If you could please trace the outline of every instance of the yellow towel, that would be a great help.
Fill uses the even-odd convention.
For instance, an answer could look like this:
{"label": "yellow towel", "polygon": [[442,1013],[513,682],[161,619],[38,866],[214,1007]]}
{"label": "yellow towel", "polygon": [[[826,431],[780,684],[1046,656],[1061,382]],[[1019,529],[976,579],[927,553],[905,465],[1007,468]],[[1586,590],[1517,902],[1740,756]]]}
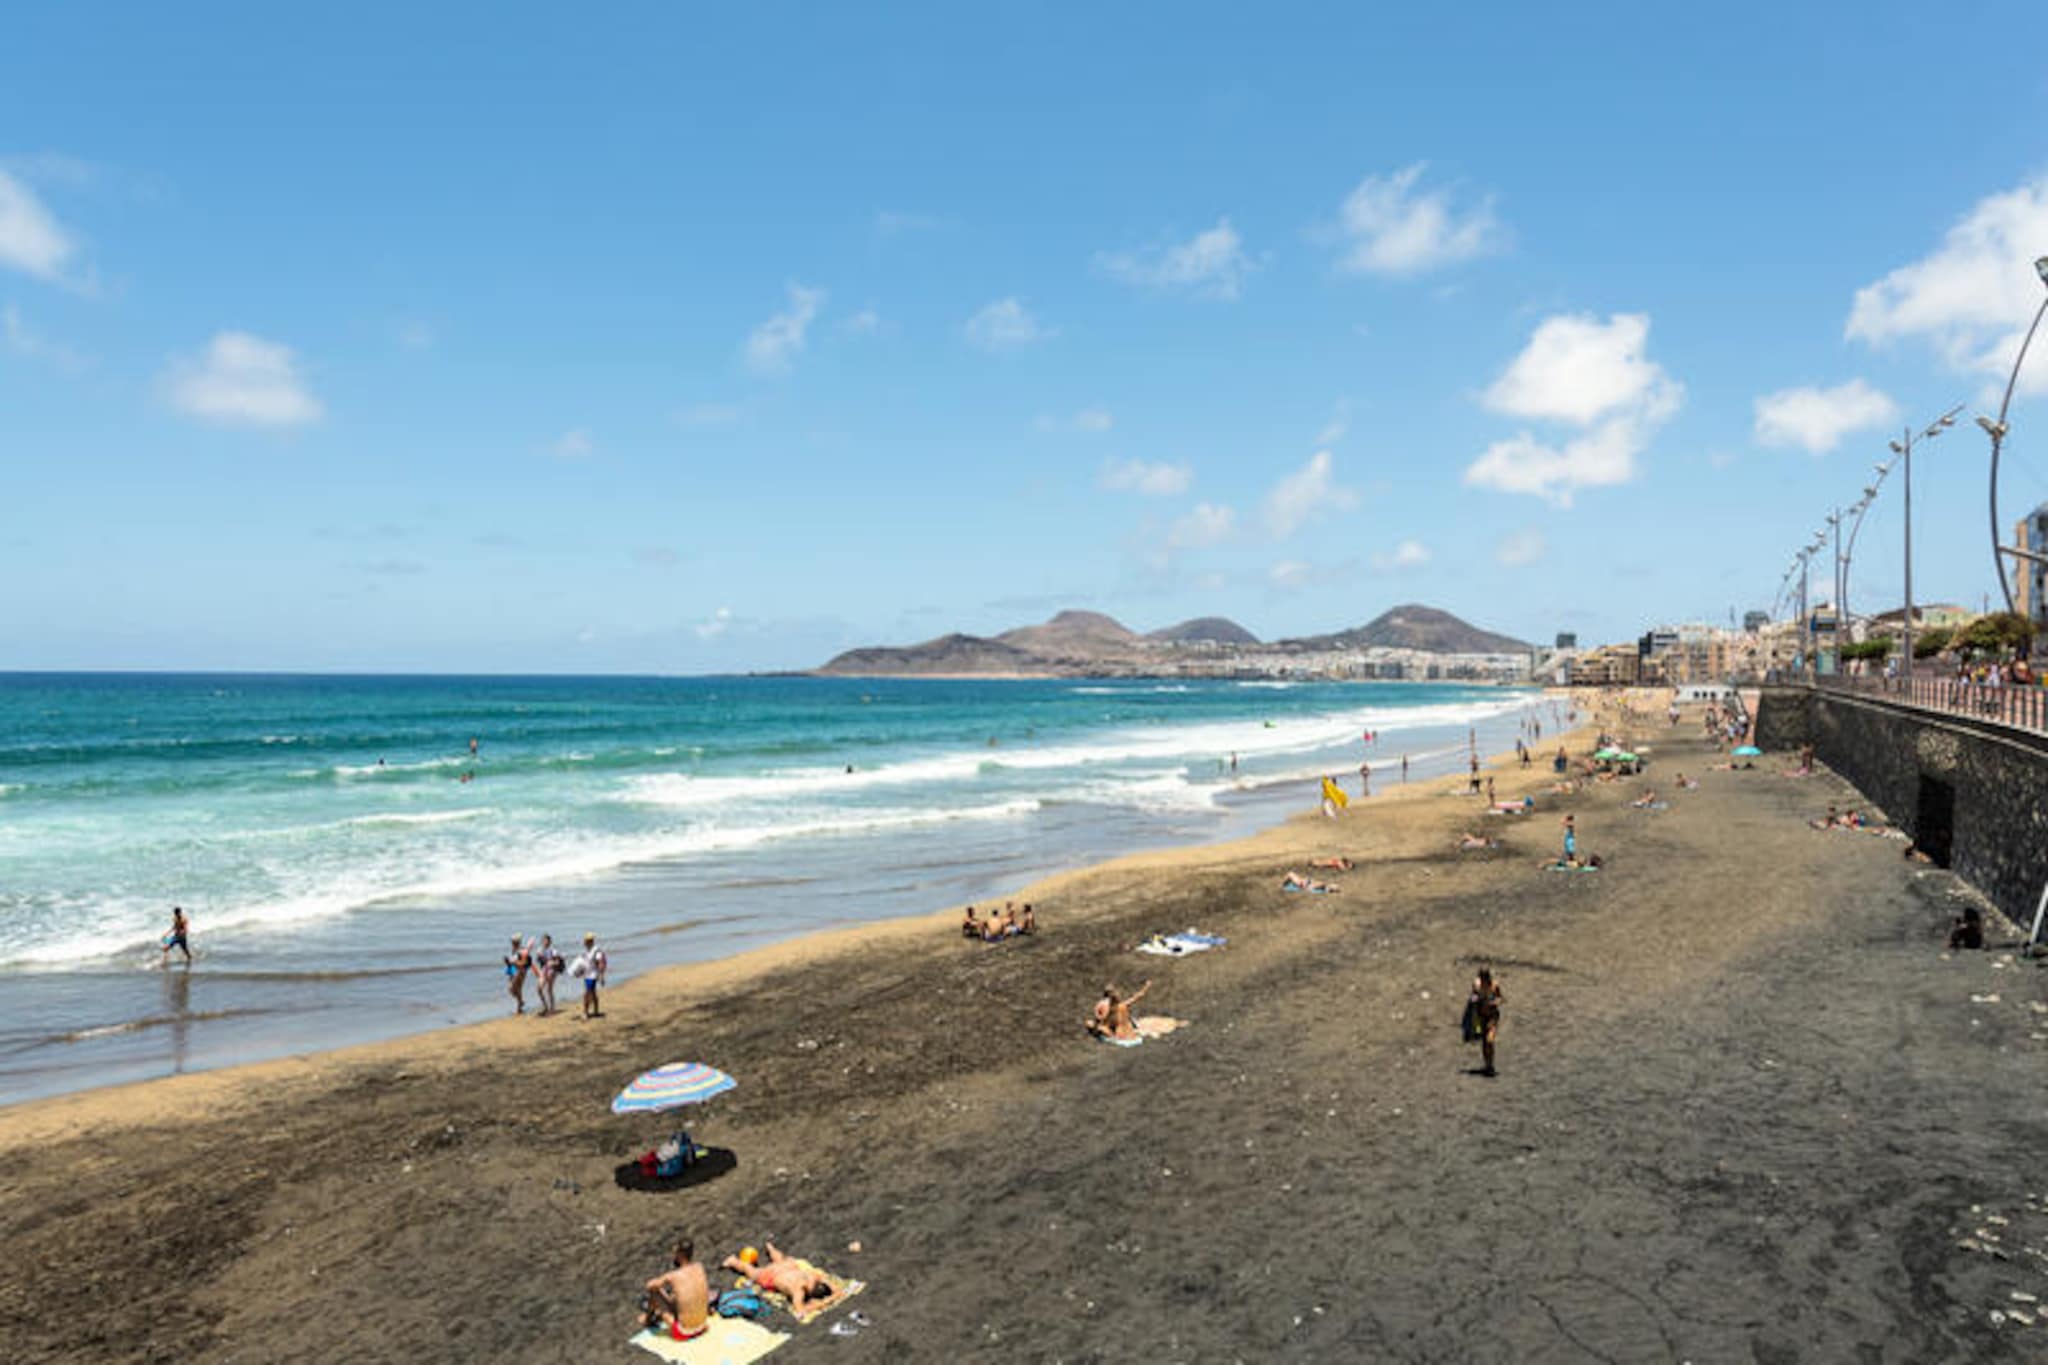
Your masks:
{"label": "yellow towel", "polygon": [[684,1342],[675,1342],[664,1332],[642,1330],[629,1339],[629,1343],[676,1365],[749,1365],[772,1352],[789,1339],[789,1333],[776,1332],[744,1319],[724,1319],[714,1315],[705,1334]]}

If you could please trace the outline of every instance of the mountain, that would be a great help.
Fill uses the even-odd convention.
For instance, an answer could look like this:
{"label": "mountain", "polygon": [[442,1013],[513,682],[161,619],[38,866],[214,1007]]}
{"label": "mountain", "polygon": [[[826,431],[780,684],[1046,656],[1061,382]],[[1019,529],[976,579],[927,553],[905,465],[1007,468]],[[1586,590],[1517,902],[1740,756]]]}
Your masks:
{"label": "mountain", "polygon": [[993,676],[1044,673],[1045,660],[1001,641],[953,633],[909,647],[864,647],[843,652],[818,670],[819,674],[845,676]]}
{"label": "mountain", "polygon": [[1012,629],[996,637],[999,641],[1025,651],[1049,657],[1127,652],[1137,647],[1140,636],[1105,614],[1078,610],[1064,610],[1043,624]]}
{"label": "mountain", "polygon": [[1450,613],[1419,604],[1405,604],[1390,609],[1366,625],[1330,635],[1311,637],[1288,642],[1298,648],[1320,650],[1383,647],[1438,653],[1524,653],[1532,646],[1507,636],[1478,629]]}
{"label": "mountain", "polygon": [[1182,622],[1172,626],[1150,632],[1143,638],[1169,644],[1208,643],[1247,646],[1260,644],[1258,637],[1231,620],[1219,617],[1201,617]]}
{"label": "mountain", "polygon": [[1310,652],[1355,651],[1378,647],[1447,654],[1523,654],[1530,647],[1507,637],[1478,629],[1439,609],[1412,604],[1393,608],[1369,624],[1335,634],[1261,644],[1255,635],[1223,617],[1196,618],[1142,636],[1102,613],[1067,609],[1043,623],[1014,628],[992,638],[955,633],[905,647],[864,647],[841,653],[816,672],[836,676],[1016,676],[1045,677],[1238,676],[1297,671],[1295,656]]}

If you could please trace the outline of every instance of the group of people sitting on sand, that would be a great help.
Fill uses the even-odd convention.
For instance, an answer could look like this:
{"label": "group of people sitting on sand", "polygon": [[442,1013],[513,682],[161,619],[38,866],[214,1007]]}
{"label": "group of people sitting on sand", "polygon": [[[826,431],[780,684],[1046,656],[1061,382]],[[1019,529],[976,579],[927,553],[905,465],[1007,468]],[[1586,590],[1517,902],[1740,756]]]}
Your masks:
{"label": "group of people sitting on sand", "polygon": [[[693,1340],[709,1330],[711,1314],[723,1295],[711,1289],[704,1267],[694,1259],[694,1240],[685,1237],[672,1246],[670,1270],[646,1282],[641,1299],[640,1324],[677,1342]],[[722,1267],[743,1277],[754,1288],[786,1297],[793,1313],[802,1318],[810,1304],[830,1297],[836,1290],[824,1273],[768,1243],[766,1263],[752,1246],[723,1261]]]}
{"label": "group of people sitting on sand", "polygon": [[985,918],[978,918],[974,905],[967,906],[961,926],[962,938],[986,942],[997,942],[1010,938],[1036,934],[1035,909],[1030,903],[1025,903],[1020,913],[1014,902],[1007,902],[1001,912],[991,910]]}

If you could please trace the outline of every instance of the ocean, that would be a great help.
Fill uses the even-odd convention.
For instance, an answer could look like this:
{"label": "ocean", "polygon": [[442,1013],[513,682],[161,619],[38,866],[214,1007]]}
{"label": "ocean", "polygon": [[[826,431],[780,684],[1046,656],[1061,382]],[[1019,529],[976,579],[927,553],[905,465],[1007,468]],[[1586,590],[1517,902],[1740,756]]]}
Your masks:
{"label": "ocean", "polygon": [[[935,909],[1016,889],[1036,876],[1134,849],[1231,837],[1314,805],[1317,778],[1331,771],[1355,792],[1360,761],[1374,763],[1376,789],[1396,782],[1404,753],[1416,778],[1458,767],[1475,732],[1482,753],[1506,749],[1531,718],[1553,730],[1556,710],[1535,691],[1445,684],[748,678],[377,677],[0,674],[0,1102],[440,1027],[509,1010],[498,963],[510,936],[550,933],[565,947],[592,931],[608,945],[615,983],[656,964],[716,957],[799,933]],[[163,968],[158,945],[175,903],[191,916],[195,966]]]}

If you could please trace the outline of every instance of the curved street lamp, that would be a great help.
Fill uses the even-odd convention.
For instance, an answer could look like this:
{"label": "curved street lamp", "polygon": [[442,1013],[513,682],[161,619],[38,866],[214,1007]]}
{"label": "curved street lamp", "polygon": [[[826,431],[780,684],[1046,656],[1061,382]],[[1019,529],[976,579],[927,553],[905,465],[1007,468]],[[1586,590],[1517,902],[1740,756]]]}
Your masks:
{"label": "curved street lamp", "polygon": [[[2048,296],[2044,296],[2022,341],[2006,387],[1996,420],[1979,416],[1976,420],[1991,439],[1989,502],[1991,542],[1995,566],[2007,611],[2016,610],[2000,542],[2000,521],[1998,509],[1998,474],[2002,443],[2009,430],[2007,414],[2018,376],[2033,337],[2048,309]],[[2048,287],[2048,255],[2034,261],[2037,277]]]}

